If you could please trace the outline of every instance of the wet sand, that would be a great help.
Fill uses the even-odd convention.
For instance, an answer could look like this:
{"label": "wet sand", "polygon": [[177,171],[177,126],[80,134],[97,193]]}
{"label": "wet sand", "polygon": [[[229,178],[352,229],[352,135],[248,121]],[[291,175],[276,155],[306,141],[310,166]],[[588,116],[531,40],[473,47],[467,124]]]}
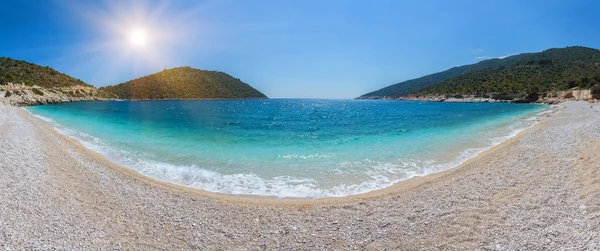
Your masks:
{"label": "wet sand", "polygon": [[306,250],[325,249],[499,249],[599,249],[600,241],[600,105],[583,102],[565,102],[559,110],[531,128],[453,169],[399,183],[389,188],[361,195],[327,199],[280,199],[261,197],[220,195],[157,181],[109,162],[102,156],[82,147],[79,143],[56,132],[48,125],[18,108],[0,105],[0,249],[125,249],[129,250],[176,249]]}

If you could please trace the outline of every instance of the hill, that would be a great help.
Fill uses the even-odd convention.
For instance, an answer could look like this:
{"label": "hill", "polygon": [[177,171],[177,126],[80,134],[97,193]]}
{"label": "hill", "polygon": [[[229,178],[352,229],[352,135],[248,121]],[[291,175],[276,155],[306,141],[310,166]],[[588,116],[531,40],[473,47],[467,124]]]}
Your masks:
{"label": "hill", "polygon": [[50,88],[74,86],[86,86],[91,87],[91,85],[87,84],[80,80],[59,72],[47,66],[45,67],[24,61],[4,57],[0,57],[0,85],[5,85],[9,83],[22,83],[29,86],[35,85],[46,88]]}
{"label": "hill", "polygon": [[102,87],[101,90],[114,95],[115,97],[123,99],[143,100],[166,99],[236,99],[267,98],[266,96],[249,85],[236,78],[222,72],[201,70],[188,67],[181,67],[177,68],[169,69],[113,86]]}
{"label": "hill", "polygon": [[471,72],[427,87],[414,93],[418,95],[441,94],[469,94],[484,93],[507,94],[523,94],[565,90],[576,87],[589,88],[600,82],[600,50],[583,47],[552,48],[539,53],[523,54],[520,58],[504,67]]}
{"label": "hill", "polygon": [[389,86],[380,90],[363,95],[358,98],[395,98],[407,96],[410,94],[421,95],[465,94],[480,93],[517,94],[561,90],[577,87],[591,87],[600,80],[600,75],[598,71],[598,65],[600,61],[600,51],[595,49],[577,46],[555,49],[551,49],[538,53],[527,53],[516,55],[501,59],[490,59],[474,64],[457,67],[441,72]]}
{"label": "hill", "polygon": [[522,54],[513,56],[502,59],[492,59],[483,61],[473,64],[456,67],[440,72],[414,79],[391,85],[373,92],[367,93],[357,98],[362,99],[398,98],[420,90],[424,88],[471,72],[489,69],[497,69],[513,63],[526,54]]}
{"label": "hill", "polygon": [[79,101],[98,100],[105,99],[106,95],[90,85],[80,80],[59,72],[47,66],[45,67],[24,61],[4,57],[0,57],[0,102],[20,106]]}

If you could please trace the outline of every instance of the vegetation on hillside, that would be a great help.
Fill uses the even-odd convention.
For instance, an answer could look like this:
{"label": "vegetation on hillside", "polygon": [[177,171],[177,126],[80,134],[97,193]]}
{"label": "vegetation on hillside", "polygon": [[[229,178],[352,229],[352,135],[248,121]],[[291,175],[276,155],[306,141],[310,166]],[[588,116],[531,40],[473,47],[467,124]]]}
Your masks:
{"label": "vegetation on hillside", "polygon": [[412,94],[419,95],[446,95],[457,96],[463,94],[496,94],[495,97],[514,97],[549,91],[563,90],[576,87],[589,88],[600,82],[600,50],[578,46],[562,48],[551,49],[538,53],[526,53],[512,56],[501,59],[490,59],[475,64],[455,67],[445,71],[429,75],[390,86],[364,95],[358,98],[396,98]]}
{"label": "vegetation on hillside", "polygon": [[47,66],[45,67],[24,61],[11,59],[4,57],[0,57],[0,85],[4,85],[8,83],[20,84],[23,83],[30,86],[37,85],[45,88],[64,87],[77,85],[86,86],[90,86],[82,81],[59,72]]}
{"label": "vegetation on hillside", "polygon": [[596,85],[591,88],[591,93],[594,98],[599,99],[600,99],[600,84]]}
{"label": "vegetation on hillside", "polygon": [[408,94],[413,93],[435,84],[454,78],[473,72],[492,69],[498,69],[517,62],[523,56],[525,56],[529,54],[522,54],[513,56],[502,59],[492,59],[483,61],[473,64],[456,67],[440,72],[428,75],[418,78],[406,81],[389,86],[373,92],[362,95],[358,98],[396,98],[408,95]]}
{"label": "vegetation on hillside", "polygon": [[113,94],[122,99],[146,100],[159,99],[235,99],[258,98],[266,98],[266,96],[249,85],[236,78],[222,72],[200,70],[189,67],[180,67],[161,71],[161,72],[136,79],[118,85],[99,88],[101,90]]}
{"label": "vegetation on hillside", "polygon": [[564,90],[576,87],[585,88],[590,88],[600,82],[600,50],[583,47],[568,47],[559,49],[551,49],[538,53],[520,55],[519,59],[503,67],[498,68],[472,72],[432,85],[416,92],[417,95],[446,94],[444,95],[489,93],[506,94],[517,94],[540,93],[550,91]]}

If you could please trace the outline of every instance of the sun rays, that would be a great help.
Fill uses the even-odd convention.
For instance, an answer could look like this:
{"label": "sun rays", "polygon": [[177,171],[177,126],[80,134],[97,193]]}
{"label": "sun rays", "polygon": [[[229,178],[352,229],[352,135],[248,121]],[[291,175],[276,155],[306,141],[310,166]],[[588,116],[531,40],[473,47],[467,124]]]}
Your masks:
{"label": "sun rays", "polygon": [[148,34],[145,29],[137,27],[131,30],[128,36],[128,41],[130,46],[134,49],[145,49],[151,42],[150,38]]}
{"label": "sun rays", "polygon": [[94,2],[65,0],[59,2],[63,7],[76,15],[81,22],[73,24],[84,27],[88,35],[72,45],[69,52],[62,60],[74,60],[86,57],[85,62],[72,67],[77,68],[88,68],[93,64],[98,73],[91,73],[96,80],[92,84],[100,86],[114,83],[125,74],[134,77],[158,70],[179,66],[182,60],[187,55],[203,48],[205,44],[211,42],[204,31],[208,31],[207,24],[201,18],[206,9],[205,2],[194,4],[189,3],[177,5],[177,2],[160,1],[156,2],[146,0],[134,1],[110,1]]}

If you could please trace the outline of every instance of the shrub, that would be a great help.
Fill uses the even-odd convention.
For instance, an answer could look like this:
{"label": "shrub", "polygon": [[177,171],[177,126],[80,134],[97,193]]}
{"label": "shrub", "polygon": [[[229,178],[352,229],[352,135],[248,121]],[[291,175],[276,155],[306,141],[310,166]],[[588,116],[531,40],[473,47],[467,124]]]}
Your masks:
{"label": "shrub", "polygon": [[539,94],[536,92],[532,92],[527,95],[526,95],[524,99],[530,102],[534,102],[538,100],[539,98]]}
{"label": "shrub", "polygon": [[591,93],[593,97],[593,98],[600,99],[600,85],[596,85],[591,88]]}
{"label": "shrub", "polygon": [[568,87],[569,89],[572,88],[579,86],[579,83],[577,81],[573,80],[572,80],[568,82]]}
{"label": "shrub", "polygon": [[499,100],[512,100],[512,97],[509,95],[505,93],[500,93],[502,94],[496,94],[492,96],[492,99]]}
{"label": "shrub", "polygon": [[34,94],[42,96],[45,94],[40,90],[36,88],[33,88],[32,91]]}
{"label": "shrub", "polygon": [[590,87],[593,83],[593,82],[590,78],[586,77],[582,77],[584,78],[581,78],[579,87],[584,88]]}
{"label": "shrub", "polygon": [[5,95],[6,98],[7,96],[7,98],[11,96],[13,94],[9,91],[7,91]]}

